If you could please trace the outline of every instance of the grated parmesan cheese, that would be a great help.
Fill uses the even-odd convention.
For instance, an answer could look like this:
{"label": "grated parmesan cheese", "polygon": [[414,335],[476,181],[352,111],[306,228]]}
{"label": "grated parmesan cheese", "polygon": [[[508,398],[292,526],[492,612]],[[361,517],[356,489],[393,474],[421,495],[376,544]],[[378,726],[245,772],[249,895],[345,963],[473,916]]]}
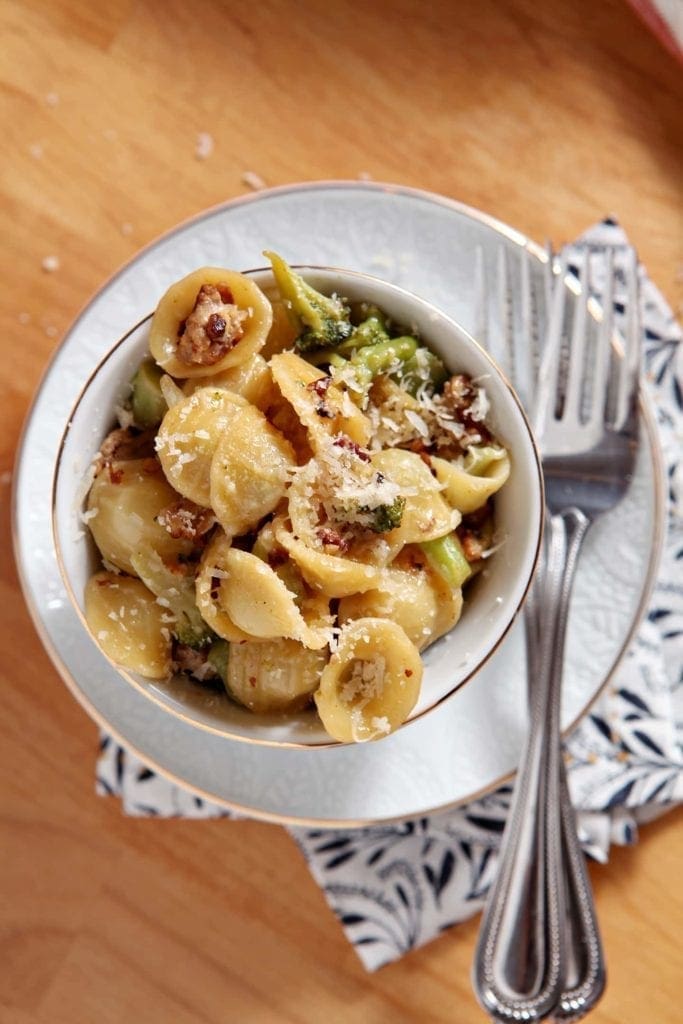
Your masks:
{"label": "grated parmesan cheese", "polygon": [[241,178],[242,183],[255,191],[257,191],[267,188],[266,183],[260,175],[253,171],[247,170],[242,173]]}
{"label": "grated parmesan cheese", "polygon": [[381,734],[388,735],[391,731],[391,726],[387,717],[385,716],[373,716],[371,720],[371,727]]}
{"label": "grated parmesan cheese", "polygon": [[354,661],[351,675],[341,687],[339,693],[340,697],[345,703],[353,704],[360,710],[372,700],[382,695],[384,684],[384,678],[386,670],[386,659],[380,654],[370,660],[358,659]]}
{"label": "grated parmesan cheese", "polygon": [[212,135],[207,132],[199,132],[196,137],[195,152],[195,158],[201,161],[208,159],[212,155],[214,148],[214,141]]}

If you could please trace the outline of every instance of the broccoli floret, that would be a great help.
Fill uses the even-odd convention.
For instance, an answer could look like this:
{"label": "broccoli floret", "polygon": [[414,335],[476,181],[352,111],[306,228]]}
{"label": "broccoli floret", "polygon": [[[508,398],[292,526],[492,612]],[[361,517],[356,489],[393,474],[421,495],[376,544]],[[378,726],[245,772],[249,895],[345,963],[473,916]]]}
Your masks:
{"label": "broccoli floret", "polygon": [[229,644],[226,640],[219,638],[215,638],[211,643],[206,659],[211,666],[220,678],[226,688],[228,675],[227,675],[229,656]]}
{"label": "broccoli floret", "polygon": [[201,649],[211,642],[215,634],[206,624],[197,611],[187,604],[183,610],[177,613],[176,623],[171,626],[171,632],[177,638],[178,642],[196,650]]}
{"label": "broccoli floret", "polygon": [[400,526],[405,506],[405,498],[399,494],[394,501],[388,504],[383,504],[373,508],[365,507],[360,510],[368,514],[372,517],[368,523],[368,528],[376,533],[383,533],[394,529]]}
{"label": "broccoli floret", "polygon": [[339,353],[343,355],[349,354],[367,346],[373,346],[383,342],[388,342],[390,338],[385,326],[385,321],[373,314],[354,327],[352,333],[346,341],[338,347]]}
{"label": "broccoli floret", "polygon": [[316,349],[336,346],[350,337],[354,329],[350,321],[350,309],[340,298],[327,296],[315,290],[278,255],[267,250],[264,255],[270,260],[278,290],[296,325],[303,329],[294,346],[301,352],[306,352]]}
{"label": "broccoli floret", "polygon": [[414,396],[424,389],[430,394],[440,390],[449,375],[441,359],[425,347],[419,346],[413,356],[406,360],[397,375],[401,386],[410,394]]}

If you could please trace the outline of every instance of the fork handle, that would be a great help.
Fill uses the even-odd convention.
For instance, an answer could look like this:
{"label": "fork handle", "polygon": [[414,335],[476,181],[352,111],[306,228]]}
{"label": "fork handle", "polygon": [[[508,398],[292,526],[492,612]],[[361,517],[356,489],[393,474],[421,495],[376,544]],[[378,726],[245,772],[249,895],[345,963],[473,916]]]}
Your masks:
{"label": "fork handle", "polygon": [[604,957],[593,898],[584,855],[577,836],[576,820],[568,789],[564,761],[560,761],[560,803],[566,887],[566,937],[567,965],[564,987],[553,1019],[558,1022],[571,1022],[580,1020],[597,1004],[605,988],[606,976]]}
{"label": "fork handle", "polygon": [[[559,793],[562,843],[560,871],[565,887],[565,962],[564,983],[552,1018],[558,1022],[578,1021],[598,1002],[604,990],[606,978],[603,951],[585,858],[578,839],[575,816],[568,789],[566,770],[559,748],[557,765],[548,764],[547,771],[559,773]],[[551,643],[552,661],[547,682],[553,692],[550,702],[556,703],[559,715],[566,634],[571,592],[580,550],[590,523],[586,516],[575,507],[549,518],[546,526],[548,561],[542,597],[530,600],[527,612],[528,639],[538,652],[545,632],[553,632]],[[544,680],[532,663],[531,686],[543,688]],[[559,717],[556,723],[559,732]]]}
{"label": "fork handle", "polygon": [[[578,554],[590,521],[578,510],[571,509],[548,519],[546,531],[546,566],[534,585],[527,610],[527,643],[531,721],[501,851],[498,874],[485,909],[474,964],[474,988],[482,1005],[495,1021],[541,1021],[557,1010],[560,1019],[571,1020],[587,998],[583,977],[587,964],[592,978],[601,955],[599,942],[589,940],[588,933],[597,938],[590,892],[568,800],[561,801],[562,759],[559,721],[563,657],[569,601]],[[565,855],[571,881],[565,886]],[[568,909],[573,916],[570,929],[566,923]]]}

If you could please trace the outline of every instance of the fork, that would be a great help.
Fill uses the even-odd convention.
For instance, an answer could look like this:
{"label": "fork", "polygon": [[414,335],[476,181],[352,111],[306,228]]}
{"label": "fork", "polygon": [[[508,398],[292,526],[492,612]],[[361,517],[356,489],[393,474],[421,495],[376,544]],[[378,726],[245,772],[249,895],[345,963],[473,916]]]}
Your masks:
{"label": "fork", "polygon": [[[559,708],[569,598],[581,544],[593,520],[616,505],[626,491],[636,455],[639,352],[640,334],[637,313],[637,263],[630,249],[626,269],[629,317],[623,353],[611,352],[614,252],[606,249],[606,281],[602,316],[597,332],[588,311],[590,256],[587,252],[579,273],[580,292],[571,311],[567,307],[567,261],[562,257],[553,288],[551,253],[547,255],[543,294],[534,304],[528,253],[522,250],[517,325],[514,316],[516,304],[504,250],[500,251],[497,270],[499,317],[504,350],[497,352],[529,407],[533,397],[535,426],[542,448],[548,513],[543,561],[525,611],[531,724],[501,853],[500,868],[485,911],[475,958],[473,983],[481,1004],[497,1020],[541,1021],[553,1013],[556,1021],[578,1020],[599,1000],[605,985],[604,963],[591,892],[568,793],[560,743]],[[486,289],[482,257],[478,257],[479,310],[485,310]],[[564,324],[573,312],[573,325],[568,339]],[[542,319],[551,307],[546,333]]]}

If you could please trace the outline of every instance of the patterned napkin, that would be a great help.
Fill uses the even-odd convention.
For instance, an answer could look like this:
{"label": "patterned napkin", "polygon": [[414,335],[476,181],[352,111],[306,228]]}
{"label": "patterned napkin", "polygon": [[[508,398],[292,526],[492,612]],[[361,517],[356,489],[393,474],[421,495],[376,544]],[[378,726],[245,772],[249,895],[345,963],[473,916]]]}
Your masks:
{"label": "patterned napkin", "polygon": [[[651,819],[683,799],[683,436],[683,335],[660,292],[642,271],[645,378],[656,409],[669,486],[668,535],[649,613],[610,686],[569,738],[566,748],[570,787],[585,851],[597,860],[606,861],[611,843],[630,844],[636,841],[638,824]],[[371,971],[397,958],[479,911],[495,873],[498,849],[512,790],[507,786],[456,810],[396,825],[344,830],[292,828],[291,832],[307,860],[312,873],[366,968]],[[97,793],[121,797],[124,814],[145,816],[206,818],[235,816],[158,776],[105,735],[97,767]],[[627,243],[626,236],[610,217],[569,246],[570,262],[586,246]],[[624,314],[624,295],[615,295],[616,323]]]}

